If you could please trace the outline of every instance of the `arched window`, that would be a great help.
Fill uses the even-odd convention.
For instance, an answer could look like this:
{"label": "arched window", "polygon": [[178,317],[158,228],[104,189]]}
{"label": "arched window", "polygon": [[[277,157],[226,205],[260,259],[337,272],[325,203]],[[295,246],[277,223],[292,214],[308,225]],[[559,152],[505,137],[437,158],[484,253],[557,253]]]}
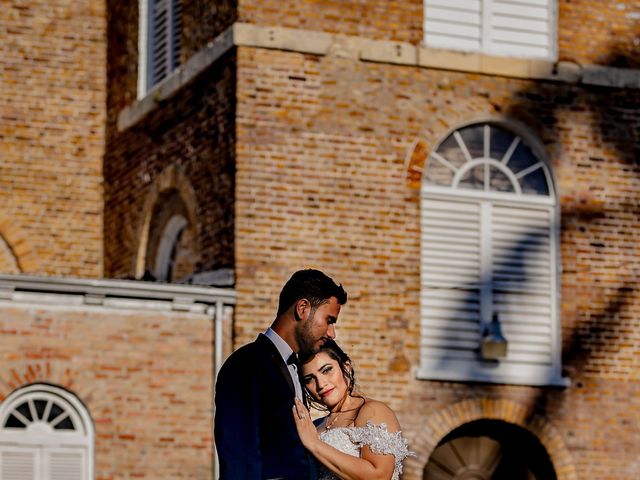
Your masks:
{"label": "arched window", "polygon": [[0,406],[0,479],[5,480],[85,480],[93,479],[94,449],[94,434],[93,425],[86,409],[75,396],[64,390],[50,385],[36,384],[14,391]]}
{"label": "arched window", "polygon": [[151,219],[146,257],[145,268],[156,280],[166,282],[178,282],[187,280],[195,271],[200,258],[192,224],[189,220],[189,214],[179,192],[175,190],[170,190],[161,195],[154,207]]}
{"label": "arched window", "polygon": [[[496,123],[475,123],[456,130],[446,137],[429,156],[424,173],[421,195],[421,357],[419,377],[433,379],[468,380],[523,384],[563,384],[560,373],[560,346],[557,291],[558,217],[554,184],[548,164],[526,139],[511,129]],[[489,358],[483,356],[482,345],[498,324],[506,343],[507,350]]]}

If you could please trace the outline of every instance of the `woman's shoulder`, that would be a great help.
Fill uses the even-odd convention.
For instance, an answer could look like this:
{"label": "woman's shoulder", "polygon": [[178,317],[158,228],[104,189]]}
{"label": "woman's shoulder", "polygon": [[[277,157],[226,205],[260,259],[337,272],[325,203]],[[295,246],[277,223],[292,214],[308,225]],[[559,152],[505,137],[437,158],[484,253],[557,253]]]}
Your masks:
{"label": "woman's shoulder", "polygon": [[366,426],[369,423],[376,425],[385,424],[389,432],[395,432],[401,429],[396,416],[392,409],[383,402],[369,398],[365,398],[362,406],[355,420],[355,426],[360,427]]}

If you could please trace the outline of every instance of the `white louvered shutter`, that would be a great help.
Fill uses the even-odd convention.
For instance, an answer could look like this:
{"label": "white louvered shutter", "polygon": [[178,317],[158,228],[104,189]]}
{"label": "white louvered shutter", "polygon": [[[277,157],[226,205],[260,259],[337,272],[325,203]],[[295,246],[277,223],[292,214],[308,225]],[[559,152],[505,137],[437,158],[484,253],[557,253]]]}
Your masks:
{"label": "white louvered shutter", "polygon": [[421,281],[422,337],[421,342],[422,364],[438,369],[440,362],[445,363],[450,359],[457,359],[471,362],[475,360],[480,339],[481,283],[481,230],[480,207],[479,202],[452,201],[436,197],[423,197],[422,209],[422,277]]}
{"label": "white louvered shutter", "polygon": [[80,450],[63,451],[59,450],[51,450],[47,449],[45,452],[45,460],[46,466],[45,468],[48,472],[48,480],[87,480],[85,473],[86,471],[84,451]]}
{"label": "white louvered shutter", "polygon": [[[93,431],[90,418],[77,398],[70,393],[53,386],[40,384],[33,384],[16,391],[0,403],[0,480],[90,480],[93,476]],[[26,415],[21,414],[28,410],[30,414]]]}
{"label": "white louvered shutter", "polygon": [[437,48],[479,52],[495,55],[514,56],[532,58],[555,58],[555,0],[424,0],[424,32],[426,45]]}
{"label": "white louvered shutter", "polygon": [[12,448],[11,447],[0,447],[0,479],[5,480],[38,480],[37,463],[37,450],[24,448],[20,449]]}
{"label": "white louvered shutter", "polygon": [[482,43],[482,0],[425,0],[424,25],[426,44],[432,47],[471,51],[481,51]]}
{"label": "white louvered shutter", "polygon": [[509,341],[508,352],[504,362],[516,364],[551,365],[553,360],[553,290],[555,285],[552,264],[552,211],[550,207],[515,206],[496,204],[492,206],[492,286],[493,310],[498,313],[504,335]]}
{"label": "white louvered shutter", "polygon": [[554,45],[553,38],[554,34],[552,0],[485,0],[487,4],[486,21],[486,33],[487,37],[486,48],[487,52],[498,55],[503,55],[542,58],[549,58],[553,56]]}
{"label": "white louvered shutter", "polygon": [[[553,366],[560,360],[555,358],[554,295],[555,285],[553,261],[553,207],[504,203],[479,199],[450,197],[423,193],[422,203],[421,288],[421,372],[424,377],[457,380],[496,380],[541,384],[557,381]],[[481,360],[478,350],[482,340],[482,330],[491,320],[493,313],[498,314],[503,334],[509,342],[507,356],[497,364]]]}

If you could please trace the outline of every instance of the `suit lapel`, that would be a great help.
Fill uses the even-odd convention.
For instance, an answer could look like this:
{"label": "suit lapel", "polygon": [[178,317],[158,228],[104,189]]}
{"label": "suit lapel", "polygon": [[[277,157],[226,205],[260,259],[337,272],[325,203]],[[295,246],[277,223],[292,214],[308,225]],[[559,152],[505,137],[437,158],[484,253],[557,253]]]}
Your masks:
{"label": "suit lapel", "polygon": [[290,374],[286,364],[282,358],[279,352],[275,346],[268,337],[260,333],[256,341],[264,346],[268,353],[272,361],[277,367],[279,369],[286,380],[293,395],[295,395],[295,388]]}

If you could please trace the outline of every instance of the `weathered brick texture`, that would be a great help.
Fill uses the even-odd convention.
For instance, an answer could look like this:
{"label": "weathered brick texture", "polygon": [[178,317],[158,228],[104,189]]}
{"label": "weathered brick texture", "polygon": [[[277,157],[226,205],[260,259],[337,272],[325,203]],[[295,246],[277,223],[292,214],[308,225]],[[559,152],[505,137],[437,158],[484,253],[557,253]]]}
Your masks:
{"label": "weathered brick texture", "polygon": [[[1,67],[0,106],[0,216],[2,227],[1,233],[22,272],[50,275],[70,275],[96,277],[102,274],[102,157],[104,150],[104,137],[106,86],[106,4],[100,1],[16,1],[3,2],[0,12],[0,29],[3,33],[0,48]],[[30,246],[12,244],[11,237],[27,238]]]}
{"label": "weathered brick texture", "polygon": [[[418,46],[424,39],[423,24],[425,14],[422,0],[393,1],[381,0],[329,0],[320,2],[315,0],[299,0],[295,2],[284,2],[277,0],[238,0],[239,20],[260,25],[297,28],[341,34],[407,42]],[[556,4],[558,37],[558,55],[560,60],[574,61],[580,64],[595,64],[637,68],[640,64],[636,53],[640,43],[640,34],[638,28],[640,8],[637,1],[557,0]]]}
{"label": "weathered brick texture", "polygon": [[[411,436],[418,436],[430,414],[469,397],[509,400],[524,406],[529,414],[542,414],[563,439],[576,468],[562,478],[633,478],[637,468],[628,445],[640,441],[640,431],[631,420],[640,407],[637,399],[640,338],[640,296],[633,283],[638,266],[638,224],[633,219],[639,204],[638,176],[640,171],[635,160],[640,129],[640,113],[627,105],[638,105],[640,92],[608,90],[359,62],[347,59],[243,48],[238,51],[238,117],[236,197],[236,261],[239,302],[236,313],[236,345],[250,341],[273,317],[278,290],[295,268],[319,267],[344,284],[351,295],[338,323],[339,340],[353,355],[364,393],[388,402],[397,409]],[[420,219],[419,190],[406,185],[405,159],[416,137],[432,147],[457,125],[480,118],[511,121],[524,125],[543,145],[555,173],[561,211],[563,365],[573,384],[567,389],[471,385],[415,380],[419,349],[419,307]],[[598,410],[599,420],[586,421]]]}
{"label": "weathered brick texture", "polygon": [[194,233],[200,261],[196,271],[233,266],[233,154],[235,147],[235,130],[233,124],[235,105],[235,57],[231,52],[227,57],[199,77],[188,87],[161,105],[139,124],[123,132],[118,132],[115,126],[110,126],[108,148],[105,158],[105,273],[113,277],[129,277],[135,274],[135,261],[144,223],[144,204],[157,177],[168,167],[180,168],[196,196],[196,214],[199,222]]}
{"label": "weathered brick texture", "polygon": [[262,25],[298,28],[379,39],[390,39],[418,44],[423,38],[422,30],[423,0],[413,0],[397,2],[391,2],[387,0],[331,0],[319,2],[314,0],[301,0],[294,2],[285,2],[277,0],[238,0],[239,21]]}
{"label": "weathered brick texture", "polygon": [[[236,347],[253,339],[273,319],[278,291],[293,271],[303,267],[319,267],[346,286],[350,298],[338,322],[339,341],[352,354],[363,393],[391,403],[419,457],[408,462],[406,478],[419,478],[431,451],[443,437],[463,423],[479,418],[503,419],[526,428],[539,437],[552,458],[559,479],[636,479],[638,470],[640,391],[640,297],[635,284],[639,265],[638,247],[640,103],[638,90],[600,88],[365,62],[335,52],[322,56],[246,47],[233,49],[130,128],[118,132],[117,115],[137,100],[137,2],[109,2],[109,48],[105,170],[105,270],[108,276],[132,276],[148,204],[167,171],[178,170],[195,194],[195,242],[203,259],[199,268],[234,267],[238,297],[234,328]],[[555,176],[560,212],[561,310],[563,367],[572,384],[565,389],[416,381],[420,336],[420,174],[415,169],[409,182],[406,159],[417,139],[429,152],[449,131],[467,122],[486,119],[517,123],[536,139],[548,158]],[[267,26],[281,26],[421,44],[424,2],[345,1],[293,2],[242,0],[235,2],[195,2],[185,6],[183,63],[236,20]],[[638,68],[637,2],[601,2],[593,0],[559,0],[559,60]],[[209,373],[185,368],[168,374],[163,407],[133,425],[114,423],[124,436],[102,434],[98,461],[107,478],[120,475],[109,464],[113,452],[127,451],[118,469],[143,477],[145,465],[134,464],[133,452],[143,450],[150,464],[180,452],[202,465],[211,445],[210,431],[190,443],[184,431],[153,424],[176,397],[183,406],[195,380]],[[106,397],[134,419],[143,405],[136,382],[126,383],[128,373],[151,387],[144,370],[125,373],[111,364],[131,341],[116,332],[110,337],[117,346],[113,355],[60,377],[60,384],[71,386],[66,378],[76,378],[77,392],[107,424],[120,417],[85,393],[93,381],[103,389],[113,380],[125,397]],[[13,251],[22,263],[42,254],[42,240],[36,233],[51,218],[14,228],[5,222],[22,211],[14,195],[0,218],[0,232],[8,245],[2,261],[9,266]],[[26,380],[47,369],[46,355],[61,356],[59,364],[88,356],[74,345],[100,341],[95,335],[67,342],[66,350],[36,350],[44,339],[12,326],[8,335],[38,341],[17,357]],[[36,143],[33,131],[12,120],[15,142],[6,148],[12,165],[70,147],[74,142],[48,142],[47,128]],[[56,232],[67,256],[53,273],[74,273],[71,255],[89,255],[66,238],[80,239],[91,218]],[[16,182],[15,192],[36,188],[31,163],[1,177]],[[152,362],[160,341],[150,337],[129,361]],[[45,214],[31,196],[28,213],[41,220]],[[63,172],[39,176],[53,185],[55,178],[76,178]],[[181,341],[208,330],[197,324]],[[82,210],[80,198],[71,195],[67,204]],[[125,327],[118,319],[108,326],[121,333]],[[69,327],[56,322],[51,332],[67,332]],[[92,90],[75,89],[80,101]],[[89,188],[82,201],[101,194]],[[55,119],[66,113],[54,102]],[[74,188],[56,189],[57,194],[70,195]],[[95,140],[91,135],[82,144],[85,149]],[[178,472],[167,465],[166,478]],[[90,175],[99,176],[99,161]],[[91,377],[101,373],[107,383]],[[56,380],[55,372],[41,377]],[[33,150],[19,149],[26,142]]]}
{"label": "weathered brick texture", "polygon": [[15,389],[33,383],[44,382],[56,384],[73,392],[85,405],[94,422],[95,434],[95,479],[102,480],[121,478],[212,478],[212,428],[213,336],[211,319],[206,315],[135,310],[116,310],[97,307],[64,308],[8,306],[0,306],[0,401]]}
{"label": "weathered brick texture", "polygon": [[558,8],[559,19],[558,38],[560,60],[573,60],[580,64],[587,64],[591,63],[616,66],[626,68],[640,68],[640,59],[637,53],[640,46],[640,5],[636,0],[607,2],[596,0],[560,0]]}

